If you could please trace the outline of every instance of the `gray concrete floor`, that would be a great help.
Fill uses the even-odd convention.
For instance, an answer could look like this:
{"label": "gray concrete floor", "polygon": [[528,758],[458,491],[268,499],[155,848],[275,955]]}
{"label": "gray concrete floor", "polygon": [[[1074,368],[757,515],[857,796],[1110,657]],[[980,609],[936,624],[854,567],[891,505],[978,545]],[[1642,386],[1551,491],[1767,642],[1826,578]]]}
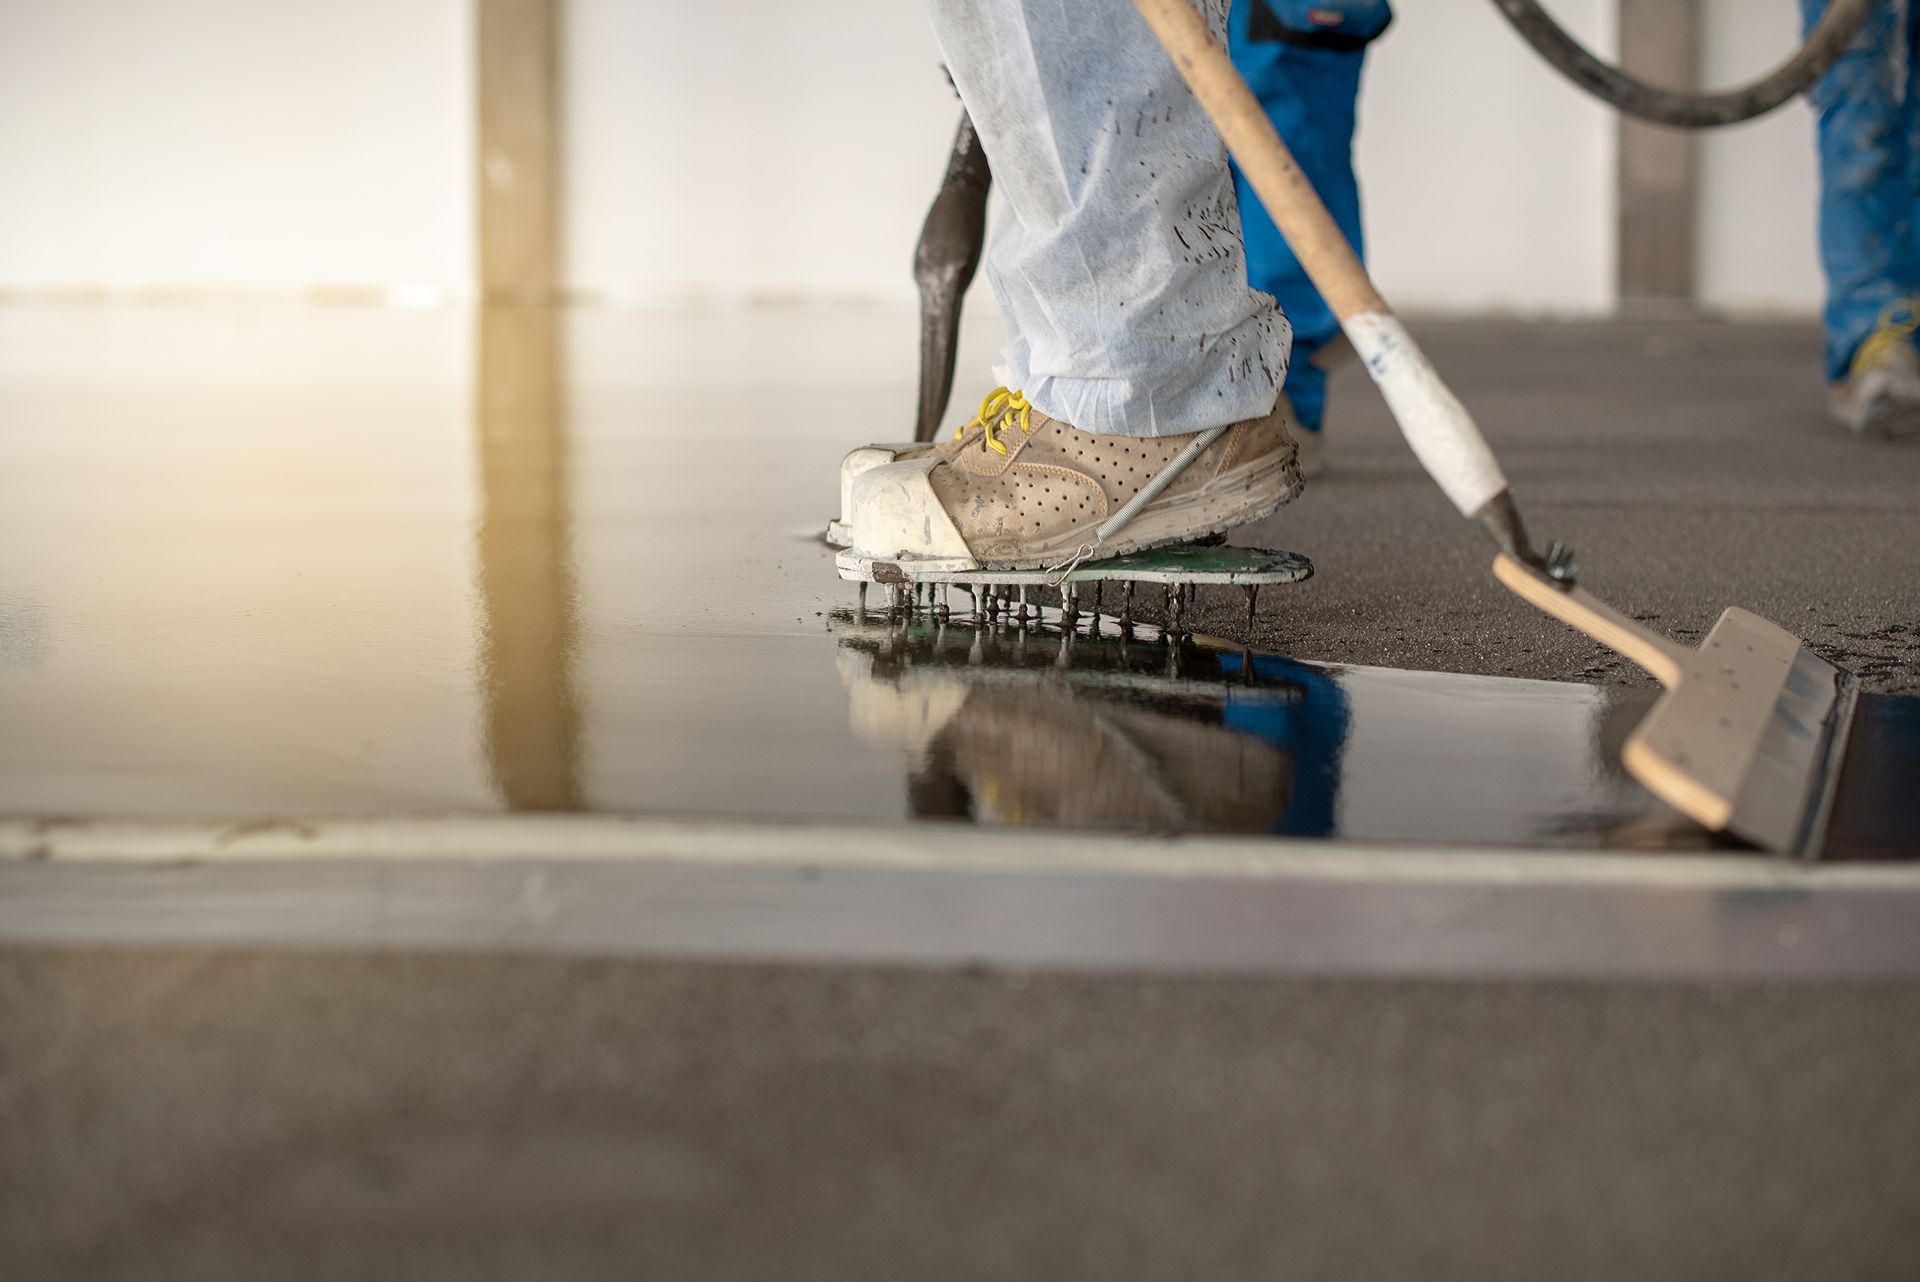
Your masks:
{"label": "gray concrete floor", "polygon": [[[1413,329],[1498,450],[1537,539],[1561,539],[1576,548],[1589,589],[1677,638],[1697,641],[1727,605],[1739,605],[1772,618],[1863,678],[1867,690],[1920,691],[1920,441],[1856,441],[1827,420],[1815,326],[1691,323],[1545,324],[1510,320],[1414,324]],[[1314,558],[1320,574],[1294,593],[1272,593],[1259,641],[1301,658],[1606,683],[1646,681],[1631,665],[1524,606],[1489,579],[1485,540],[1460,522],[1418,468],[1362,370],[1350,365],[1336,376],[1328,447],[1331,469],[1298,502],[1235,541],[1295,548]]]}
{"label": "gray concrete floor", "polygon": [[0,957],[5,1084],[0,1100],[0,1274],[12,1279],[505,1278],[1015,1278],[1908,1279],[1920,1247],[1920,991],[1907,987],[1448,984],[729,967],[522,958],[21,953]]}

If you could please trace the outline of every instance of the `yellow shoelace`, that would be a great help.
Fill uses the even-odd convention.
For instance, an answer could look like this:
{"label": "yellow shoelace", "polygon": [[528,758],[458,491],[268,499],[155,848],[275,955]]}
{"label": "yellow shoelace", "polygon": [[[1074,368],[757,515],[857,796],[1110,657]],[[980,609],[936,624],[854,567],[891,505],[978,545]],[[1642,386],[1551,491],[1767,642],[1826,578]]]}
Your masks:
{"label": "yellow shoelace", "polygon": [[1887,306],[1882,312],[1876,329],[1860,346],[1850,365],[1850,376],[1856,376],[1876,363],[1889,348],[1911,340],[1916,331],[1920,329],[1920,316],[1912,299],[1899,299]]}
{"label": "yellow shoelace", "polygon": [[1002,455],[1009,454],[1007,446],[999,439],[998,433],[1004,430],[1010,420],[1015,420],[1023,434],[1031,434],[1031,407],[1022,392],[1001,386],[996,388],[984,398],[975,417],[955,430],[955,440],[963,439],[969,428],[977,424],[982,427],[986,445]]}

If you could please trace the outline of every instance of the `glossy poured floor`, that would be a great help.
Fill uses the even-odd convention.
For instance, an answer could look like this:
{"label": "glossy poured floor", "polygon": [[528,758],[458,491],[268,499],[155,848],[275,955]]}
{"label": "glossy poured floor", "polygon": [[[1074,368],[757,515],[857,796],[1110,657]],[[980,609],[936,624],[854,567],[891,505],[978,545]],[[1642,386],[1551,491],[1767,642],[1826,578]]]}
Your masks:
{"label": "glossy poured floor", "polygon": [[[1351,369],[1337,379],[1333,470],[1253,538],[1312,556],[1316,579],[1265,595],[1250,649],[1237,592],[1199,602],[1199,642],[1171,647],[1152,629],[859,616],[817,538],[845,446],[899,435],[912,401],[913,317],[904,312],[466,314],[355,309],[0,308],[0,1278],[659,1278],[1424,1276],[1492,1241],[1496,1276],[1632,1278],[1671,1258],[1674,1276],[1910,1278],[1917,1247],[1913,1154],[1920,1145],[1920,867],[1798,866],[1703,844],[1610,764],[1652,692],[1594,647],[1506,595]],[[1842,784],[1843,854],[1910,853],[1920,682],[1920,449],[1867,451],[1822,433],[1814,329],[1506,326],[1435,327],[1434,355],[1493,435],[1542,530],[1578,541],[1594,589],[1675,636],[1697,636],[1727,602],[1786,618],[1868,683],[1869,770]],[[1115,837],[1207,831],[1273,838]]]}
{"label": "glossy poured floor", "polygon": [[[948,817],[997,824],[1233,832],[1472,845],[1687,848],[1707,843],[1617,771],[1617,746],[1651,697],[1644,689],[1300,663],[1234,635],[1171,646],[1149,626],[1125,635],[1110,619],[1065,630],[1051,610],[1029,627],[858,615],[817,534],[834,500],[834,463],[850,445],[903,435],[911,399],[911,328],[895,314],[366,311],[362,308],[0,308],[0,812],[12,815],[286,818],[537,809],[855,821]],[[1286,590],[1273,590],[1262,615],[1286,619]]]}

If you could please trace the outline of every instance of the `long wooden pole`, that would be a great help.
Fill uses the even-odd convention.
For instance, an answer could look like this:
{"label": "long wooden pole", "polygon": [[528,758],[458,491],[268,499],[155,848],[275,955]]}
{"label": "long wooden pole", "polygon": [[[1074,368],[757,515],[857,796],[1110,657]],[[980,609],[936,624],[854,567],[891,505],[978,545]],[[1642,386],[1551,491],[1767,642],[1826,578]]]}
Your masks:
{"label": "long wooden pole", "polygon": [[1461,513],[1481,521],[1504,550],[1526,559],[1531,555],[1500,466],[1473,420],[1393,314],[1300,167],[1190,0],[1133,0],[1138,9],[1213,122],[1290,247],[1342,326],[1382,393],[1419,461]]}
{"label": "long wooden pole", "polygon": [[1211,119],[1303,267],[1339,320],[1364,312],[1391,312],[1324,204],[1224,50],[1215,43],[1205,20],[1189,0],[1134,0]]}

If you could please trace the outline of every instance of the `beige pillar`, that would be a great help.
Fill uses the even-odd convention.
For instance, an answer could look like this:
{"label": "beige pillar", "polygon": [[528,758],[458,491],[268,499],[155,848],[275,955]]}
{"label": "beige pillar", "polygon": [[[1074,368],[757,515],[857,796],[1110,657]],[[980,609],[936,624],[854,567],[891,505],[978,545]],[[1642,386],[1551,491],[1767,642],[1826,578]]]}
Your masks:
{"label": "beige pillar", "polygon": [[477,48],[478,146],[477,200],[480,285],[485,302],[548,302],[558,279],[557,193],[559,188],[558,69],[558,0],[475,0]]}
{"label": "beige pillar", "polygon": [[[1622,115],[1618,134],[1618,289],[1623,309],[1691,307],[1695,296],[1696,142],[1692,132],[1648,124]],[[1687,89],[1698,85],[1699,0],[1619,0],[1620,62],[1627,73],[1665,88]]]}
{"label": "beige pillar", "polygon": [[573,673],[577,633],[571,546],[570,482],[561,315],[552,304],[559,275],[557,77],[558,0],[476,0],[478,145],[476,192],[481,300],[476,337],[475,413],[482,504],[477,544],[483,634],[480,648],[485,747],[500,799],[514,809],[579,809],[579,713]]}

